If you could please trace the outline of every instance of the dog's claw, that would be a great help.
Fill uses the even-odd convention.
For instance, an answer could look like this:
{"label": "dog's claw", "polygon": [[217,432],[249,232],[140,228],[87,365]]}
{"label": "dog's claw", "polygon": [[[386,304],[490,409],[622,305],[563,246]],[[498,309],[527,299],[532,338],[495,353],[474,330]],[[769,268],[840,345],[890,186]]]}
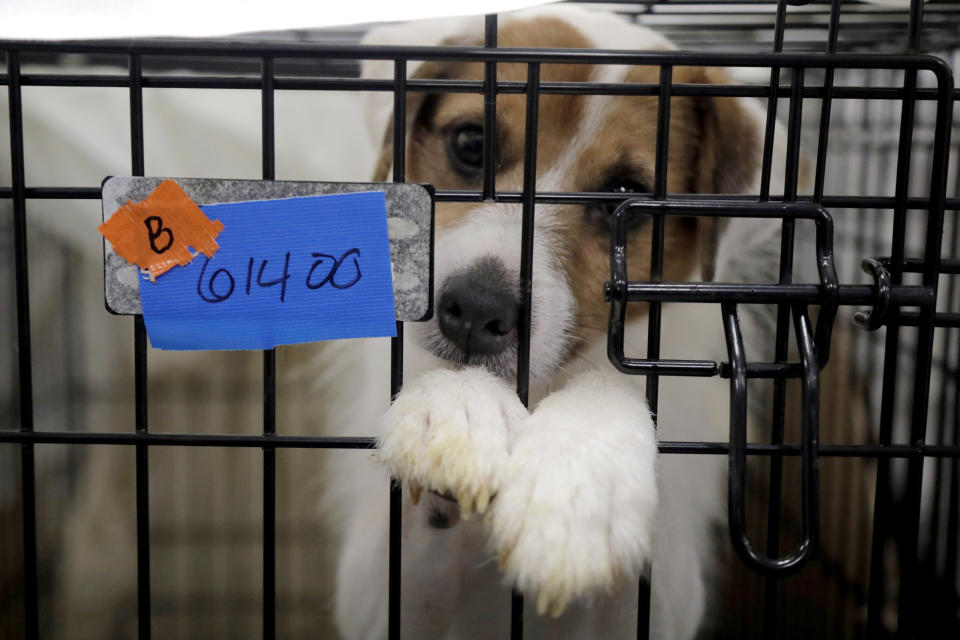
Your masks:
{"label": "dog's claw", "polygon": [[413,482],[409,482],[409,492],[411,500],[414,505],[418,505],[422,494],[423,488],[420,484]]}
{"label": "dog's claw", "polygon": [[510,548],[504,548],[499,552],[498,563],[499,570],[503,571],[505,568],[509,559],[512,549]]}
{"label": "dog's claw", "polygon": [[473,500],[468,492],[463,492],[458,496],[458,501],[460,508],[460,518],[465,521],[470,519],[473,514]]}
{"label": "dog's claw", "polygon": [[546,613],[549,607],[549,596],[547,592],[542,591],[538,594],[537,601],[537,614],[542,616]]}
{"label": "dog's claw", "polygon": [[554,618],[560,617],[565,610],[567,602],[565,598],[561,596],[556,599],[553,604],[550,610],[550,615]]}
{"label": "dog's claw", "polygon": [[560,592],[556,592],[548,589],[542,589],[537,594],[536,609],[539,616],[549,615],[554,618],[558,618],[563,614],[567,607],[569,599]]}
{"label": "dog's claw", "polygon": [[612,587],[616,587],[622,582],[623,578],[623,573],[621,569],[618,565],[611,566],[611,573],[610,582]]}
{"label": "dog's claw", "polygon": [[475,505],[477,513],[481,514],[485,513],[490,503],[490,492],[486,487],[482,487],[476,495],[476,503]]}

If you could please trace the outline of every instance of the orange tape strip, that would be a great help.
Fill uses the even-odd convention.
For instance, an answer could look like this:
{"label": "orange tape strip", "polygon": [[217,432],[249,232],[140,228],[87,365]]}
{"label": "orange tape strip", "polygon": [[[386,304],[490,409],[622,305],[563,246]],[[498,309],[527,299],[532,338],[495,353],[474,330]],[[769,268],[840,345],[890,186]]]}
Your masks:
{"label": "orange tape strip", "polygon": [[130,200],[97,229],[112,245],[117,253],[129,262],[137,265],[149,274],[151,281],[176,266],[186,266],[200,251],[210,258],[220,249],[215,239],[225,226],[218,220],[211,221],[175,181],[166,179],[146,199],[134,205]]}

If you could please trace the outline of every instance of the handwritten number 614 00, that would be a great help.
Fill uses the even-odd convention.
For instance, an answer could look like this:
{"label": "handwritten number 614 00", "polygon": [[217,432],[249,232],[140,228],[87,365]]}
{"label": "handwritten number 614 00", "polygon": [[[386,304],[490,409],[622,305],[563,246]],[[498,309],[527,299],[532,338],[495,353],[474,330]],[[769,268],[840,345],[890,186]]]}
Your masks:
{"label": "handwritten number 614 00", "polygon": [[[305,277],[304,284],[307,289],[314,290],[321,288],[328,284],[338,290],[348,289],[358,283],[362,276],[358,259],[360,255],[359,249],[351,247],[338,258],[329,254],[315,252],[310,255],[315,259]],[[232,273],[225,267],[217,268],[207,279],[207,271],[211,258],[206,258],[197,282],[197,294],[204,301],[210,303],[219,303],[228,300],[235,292],[237,283]],[[251,296],[253,283],[260,287],[270,287],[280,284],[280,303],[285,302],[290,272],[290,251],[284,257],[282,273],[278,278],[271,280],[264,280],[268,267],[269,260],[261,260],[254,279],[255,257],[248,258],[244,293]],[[339,272],[348,258],[352,259],[353,277],[347,281],[345,276],[338,277]]]}

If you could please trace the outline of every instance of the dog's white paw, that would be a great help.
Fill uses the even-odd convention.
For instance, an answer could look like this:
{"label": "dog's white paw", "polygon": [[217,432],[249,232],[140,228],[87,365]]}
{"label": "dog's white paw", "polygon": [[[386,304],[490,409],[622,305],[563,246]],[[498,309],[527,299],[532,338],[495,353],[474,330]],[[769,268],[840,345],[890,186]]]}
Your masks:
{"label": "dog's white paw", "polygon": [[658,450],[651,418],[642,394],[613,375],[592,372],[573,379],[567,387],[547,397],[518,432],[501,480],[501,488],[491,514],[491,535],[507,580],[527,596],[535,597],[538,613],[559,616],[571,601],[611,589],[623,578],[636,578],[649,557],[657,491],[655,463]]}
{"label": "dog's white paw", "polygon": [[512,430],[529,416],[513,389],[503,381],[482,368],[466,368],[461,370],[435,370],[418,377],[405,386],[385,415],[376,458],[395,477],[407,482],[415,503],[422,488],[454,496],[460,504],[461,517],[468,518],[473,512],[484,513],[500,487],[501,468],[507,462]]}

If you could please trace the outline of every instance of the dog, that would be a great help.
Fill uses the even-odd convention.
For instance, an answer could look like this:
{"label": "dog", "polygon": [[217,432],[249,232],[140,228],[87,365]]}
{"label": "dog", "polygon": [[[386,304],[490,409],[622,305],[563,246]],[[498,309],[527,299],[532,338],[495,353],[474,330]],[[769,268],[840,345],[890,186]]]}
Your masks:
{"label": "dog", "polygon": [[[721,379],[661,378],[656,434],[640,378],[618,374],[607,359],[603,282],[609,278],[609,206],[538,205],[535,210],[529,408],[519,402],[515,389],[521,215],[519,205],[442,203],[436,210],[435,316],[431,321],[406,325],[403,389],[391,406],[385,341],[346,341],[314,347],[281,349],[278,389],[299,401],[293,410],[280,401],[282,430],[294,423],[310,434],[378,436],[380,447],[373,457],[339,452],[321,463],[283,460],[279,467],[280,527],[288,514],[326,523],[309,542],[317,548],[333,537],[335,626],[346,640],[387,637],[388,477],[404,482],[400,621],[404,637],[461,639],[507,637],[511,587],[528,597],[524,627],[528,638],[616,638],[636,634],[639,576],[652,563],[652,632],[656,638],[694,638],[707,610],[717,550],[712,529],[723,513],[726,459],[716,456],[657,458],[657,440],[727,440],[728,387]],[[129,513],[133,483],[129,450],[94,447],[67,517],[55,610],[63,614],[55,638],[131,637],[135,624],[136,531]],[[644,192],[651,191],[656,148],[657,97],[541,95],[539,116],[537,190]],[[765,113],[759,104],[741,98],[673,97],[671,104],[668,192],[757,193]],[[408,93],[406,179],[445,188],[478,188],[483,111],[480,95]],[[780,221],[731,220],[722,225],[686,219],[667,221],[664,280],[776,281]],[[671,50],[665,37],[613,15],[566,5],[501,15],[500,46]],[[210,504],[241,501],[246,518],[260,507],[248,488],[227,498],[204,493],[223,478],[213,465],[182,461],[164,464],[163,453],[152,453],[151,526],[155,529],[189,495],[188,516],[169,517],[177,526],[210,516]],[[719,310],[702,305],[663,305],[662,356],[726,359]],[[152,585],[181,587],[215,575],[210,590],[220,593],[259,579],[255,547],[232,547],[237,553],[215,571],[176,554],[152,563]],[[481,44],[482,19],[470,18],[374,28],[365,41],[370,44]],[[497,101],[498,190],[521,190],[524,97],[500,94]],[[255,430],[256,408],[242,404],[257,395],[231,390],[231,411],[206,410],[204,420],[151,395],[152,430],[165,430],[163,419],[189,420],[192,431]],[[151,353],[152,383],[166,374],[195,387],[218,375],[260,367],[256,357],[222,353],[215,366],[208,356]],[[542,65],[542,81],[657,82],[658,67]],[[372,144],[381,148],[372,179],[390,179],[390,97],[377,93],[363,108]],[[418,78],[481,79],[481,64],[410,62],[408,72]],[[629,233],[630,278],[649,278],[650,223],[639,220]],[[631,305],[626,345],[631,354],[645,352],[647,319],[641,305]],[[195,615],[174,629],[204,637],[241,637],[251,625],[201,627]],[[675,83],[728,83],[722,69],[676,67]],[[785,135],[778,126],[770,193],[782,191]],[[351,179],[321,172],[307,177],[310,157],[300,148],[292,178]],[[745,340],[767,335],[764,316],[742,315]],[[498,80],[526,80],[524,65],[499,64]],[[390,63],[366,62],[364,76],[389,78]],[[235,134],[256,158],[259,138]],[[759,339],[750,354],[756,360],[767,340]],[[179,175],[209,175],[209,165]],[[321,503],[311,489],[323,484]],[[249,470],[249,460],[230,468]]]}
{"label": "dog", "polygon": [[[540,204],[535,210],[530,345],[531,402],[525,408],[516,395],[521,218],[519,205],[442,203],[436,207],[435,318],[409,328],[404,342],[404,387],[386,412],[374,404],[337,409],[326,421],[349,426],[341,435],[367,435],[378,424],[379,448],[371,461],[332,462],[325,476],[330,495],[324,509],[339,532],[335,618],[340,633],[349,640],[387,637],[387,475],[404,483],[400,620],[405,638],[507,638],[511,587],[525,596],[525,638],[621,638],[636,634],[638,585],[643,568],[653,564],[652,636],[682,640],[696,635],[708,603],[708,583],[715,553],[710,528],[723,511],[724,459],[714,456],[657,458],[657,440],[727,440],[727,385],[718,379],[661,378],[656,433],[640,379],[617,373],[606,356],[606,307],[601,286],[609,277],[611,206]],[[537,191],[651,192],[656,151],[657,97],[542,95],[539,104]],[[758,104],[740,98],[674,97],[671,103],[667,191],[724,194],[758,192],[764,116]],[[407,107],[406,180],[452,189],[478,189],[481,181],[483,102],[479,95],[409,93]],[[703,219],[666,221],[664,279],[738,281],[768,277],[775,281],[779,223],[768,221],[731,221],[722,227]],[[563,5],[501,16],[498,46],[670,50],[674,45],[657,33],[608,14]],[[719,312],[694,305],[663,307],[662,356],[725,359]],[[524,96],[500,94],[497,101],[497,189],[521,191],[523,176]],[[543,64],[541,80],[609,83],[658,82],[658,67]],[[417,44],[482,45],[479,19],[416,26]],[[638,221],[628,233],[630,279],[649,279],[650,222]],[[411,69],[412,78],[480,80],[482,64],[427,62]],[[676,67],[674,83],[726,83],[730,77],[718,69]],[[647,328],[645,311],[628,316],[628,349],[643,353]],[[369,380],[385,357],[381,346],[369,349],[353,369],[356,380]],[[384,27],[367,37],[373,44],[411,44],[405,27]],[[375,180],[390,177],[392,129],[388,126]],[[498,81],[526,81],[525,64],[498,64]],[[783,131],[773,170],[773,192],[783,187]],[[365,74],[387,76],[384,64],[369,63]],[[381,104],[367,111],[387,123],[388,109]]]}

